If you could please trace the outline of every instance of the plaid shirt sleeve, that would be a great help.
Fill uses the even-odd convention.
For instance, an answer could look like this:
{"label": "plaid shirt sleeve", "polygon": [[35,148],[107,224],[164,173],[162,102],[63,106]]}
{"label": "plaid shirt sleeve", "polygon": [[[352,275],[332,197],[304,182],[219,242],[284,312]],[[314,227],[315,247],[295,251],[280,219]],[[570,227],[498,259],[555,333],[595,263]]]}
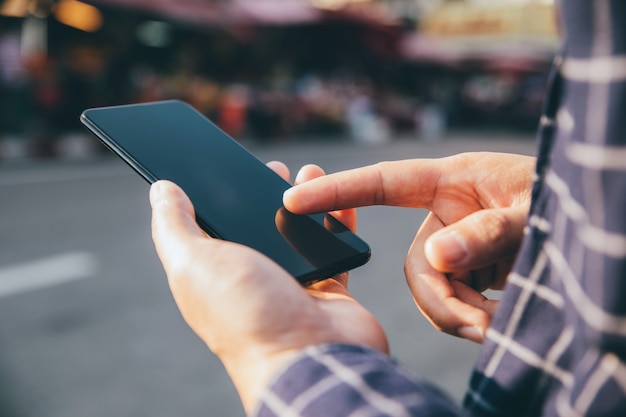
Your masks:
{"label": "plaid shirt sleeve", "polygon": [[259,417],[331,417],[335,416],[376,417],[392,416],[397,417],[424,416],[451,417],[459,417],[463,415],[459,407],[435,386],[411,374],[394,362],[391,358],[375,351],[352,345],[331,344],[311,347],[302,352],[300,356],[285,369],[263,394],[254,416]]}

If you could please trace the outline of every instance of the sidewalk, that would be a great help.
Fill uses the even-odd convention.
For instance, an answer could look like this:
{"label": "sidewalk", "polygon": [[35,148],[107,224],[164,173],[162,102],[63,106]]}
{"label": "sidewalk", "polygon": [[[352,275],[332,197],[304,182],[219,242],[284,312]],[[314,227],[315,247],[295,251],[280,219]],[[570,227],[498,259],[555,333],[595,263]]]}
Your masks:
{"label": "sidewalk", "polygon": [[[288,147],[293,146],[307,148],[332,144],[352,145],[373,149],[396,142],[412,142],[431,145],[457,143],[512,141],[534,141],[535,133],[530,131],[482,130],[472,129],[470,130],[455,130],[447,132],[435,137],[407,133],[391,136],[386,140],[378,142],[365,142],[356,140],[348,135],[321,137],[323,136],[312,136],[281,138],[271,142],[260,141],[253,138],[244,138],[240,142],[250,150],[274,146]],[[0,164],[10,162],[45,160],[77,161],[88,160],[104,155],[110,155],[109,151],[93,136],[88,132],[72,132],[63,135],[51,143],[39,143],[33,138],[7,135],[0,137]]]}

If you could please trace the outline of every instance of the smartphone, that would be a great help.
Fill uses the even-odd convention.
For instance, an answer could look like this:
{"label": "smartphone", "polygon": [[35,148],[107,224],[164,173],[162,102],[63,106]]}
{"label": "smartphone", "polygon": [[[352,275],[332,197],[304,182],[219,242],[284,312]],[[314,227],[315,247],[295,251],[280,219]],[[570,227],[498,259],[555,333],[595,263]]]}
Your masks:
{"label": "smartphone", "polygon": [[282,205],[282,195],[291,185],[189,104],[176,100],[155,102],[88,109],[81,114],[80,120],[105,145],[150,183],[166,179],[178,184],[189,197],[194,206],[197,224],[211,236],[249,246],[271,258],[304,285],[353,269],[366,263],[370,257],[370,246],[329,214],[298,215],[288,212]]}

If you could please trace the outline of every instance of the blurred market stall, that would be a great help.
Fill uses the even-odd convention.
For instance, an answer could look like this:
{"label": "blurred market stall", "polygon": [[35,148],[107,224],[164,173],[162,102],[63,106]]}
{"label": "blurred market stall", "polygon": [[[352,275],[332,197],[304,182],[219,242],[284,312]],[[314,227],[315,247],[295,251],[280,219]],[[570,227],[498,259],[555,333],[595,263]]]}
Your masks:
{"label": "blurred market stall", "polygon": [[25,152],[54,157],[64,145],[61,139],[76,138],[81,129],[75,117],[86,107],[178,97],[193,104],[237,138],[259,140],[283,140],[308,137],[382,142],[402,134],[425,138],[436,137],[447,129],[481,128],[487,124],[508,128],[527,128],[536,124],[547,71],[558,42],[553,3],[547,0],[459,0],[453,1],[383,0],[0,0],[0,156]]}

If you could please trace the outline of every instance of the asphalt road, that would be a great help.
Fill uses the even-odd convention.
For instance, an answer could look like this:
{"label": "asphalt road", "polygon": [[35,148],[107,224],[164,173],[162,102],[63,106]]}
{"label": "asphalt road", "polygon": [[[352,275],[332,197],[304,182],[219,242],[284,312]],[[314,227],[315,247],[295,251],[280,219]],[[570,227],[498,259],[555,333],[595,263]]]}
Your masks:
{"label": "asphalt road", "polygon": [[[110,156],[87,161],[61,161],[41,163],[0,163],[0,417],[240,416],[244,414],[233,387],[219,362],[184,324],[170,296],[163,273],[150,240],[148,185],[127,167]],[[460,401],[478,348],[468,342],[437,333],[418,312],[405,286],[402,261],[414,234],[426,213],[421,210],[372,207],[359,210],[359,234],[373,246],[373,260],[351,274],[351,288],[356,297],[378,317],[388,333],[393,355],[417,373],[434,380]],[[461,136],[430,143],[404,139],[377,146],[325,142],[249,147],[264,161],[276,159],[286,162],[294,171],[304,163],[315,162],[331,172],[385,160],[444,156],[464,151],[483,150],[533,154],[533,138],[491,134],[489,139]]]}

